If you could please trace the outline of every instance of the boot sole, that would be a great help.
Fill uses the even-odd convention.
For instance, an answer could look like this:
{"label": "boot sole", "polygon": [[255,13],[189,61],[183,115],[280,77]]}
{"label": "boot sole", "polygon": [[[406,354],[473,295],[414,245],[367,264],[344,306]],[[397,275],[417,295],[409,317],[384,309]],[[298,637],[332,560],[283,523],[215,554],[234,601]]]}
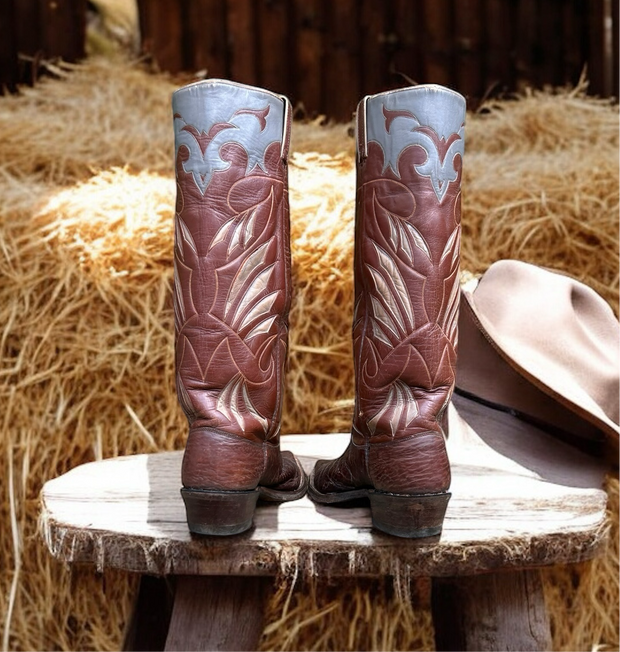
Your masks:
{"label": "boot sole", "polygon": [[363,488],[340,492],[326,493],[319,492],[314,485],[314,474],[311,475],[308,492],[310,498],[317,503],[326,504],[344,503],[365,498],[369,500],[373,527],[392,535],[405,538],[422,538],[435,537],[441,534],[444,519],[451,493],[447,492],[416,494],[404,494],[383,492],[370,488]]}
{"label": "boot sole", "polygon": [[270,502],[286,502],[300,499],[306,494],[308,482],[307,476],[303,472],[299,488],[293,491],[280,491],[267,487],[260,486],[253,490],[243,491],[222,491],[182,487],[181,493],[185,506],[188,526],[191,532],[195,534],[215,536],[228,536],[242,533],[251,528],[258,499]]}

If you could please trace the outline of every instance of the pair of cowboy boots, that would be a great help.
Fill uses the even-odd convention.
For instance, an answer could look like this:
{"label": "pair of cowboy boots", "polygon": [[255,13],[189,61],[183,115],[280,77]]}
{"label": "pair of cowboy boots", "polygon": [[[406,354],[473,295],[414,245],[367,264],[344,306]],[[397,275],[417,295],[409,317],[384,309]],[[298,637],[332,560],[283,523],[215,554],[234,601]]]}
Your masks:
{"label": "pair of cowboy boots", "polygon": [[191,532],[222,536],[250,529],[257,500],[290,501],[308,494],[318,503],[335,503],[369,497],[374,527],[405,538],[439,535],[449,497],[450,469],[446,451],[447,409],[455,381],[457,327],[459,299],[460,191],[464,137],[465,102],[462,96],[441,86],[425,85],[364,97],[357,109],[357,194],[355,236],[355,309],[353,331],[356,394],[350,445],[338,460],[317,462],[309,480],[294,455],[280,451],[279,442],[291,288],[287,167],[292,111],[287,98],[264,90],[222,80],[207,80],[183,87],[173,94],[177,199],[175,222],[174,281],[176,380],[178,399],[190,423],[182,470],[182,493]]}

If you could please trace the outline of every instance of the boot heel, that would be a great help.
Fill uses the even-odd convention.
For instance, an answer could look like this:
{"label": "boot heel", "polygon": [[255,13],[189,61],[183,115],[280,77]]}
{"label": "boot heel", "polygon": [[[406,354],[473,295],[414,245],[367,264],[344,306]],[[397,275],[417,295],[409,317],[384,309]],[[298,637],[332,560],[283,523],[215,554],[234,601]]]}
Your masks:
{"label": "boot heel", "polygon": [[258,489],[249,491],[216,491],[182,488],[181,492],[185,505],[188,525],[191,532],[198,534],[220,536],[233,535],[243,532],[251,527],[254,513],[259,494]]}
{"label": "boot heel", "polygon": [[369,495],[373,526],[392,535],[409,538],[419,538],[435,536],[441,533],[444,517],[451,494],[447,492],[432,494],[411,495],[407,494],[396,494],[374,491],[368,491]]}

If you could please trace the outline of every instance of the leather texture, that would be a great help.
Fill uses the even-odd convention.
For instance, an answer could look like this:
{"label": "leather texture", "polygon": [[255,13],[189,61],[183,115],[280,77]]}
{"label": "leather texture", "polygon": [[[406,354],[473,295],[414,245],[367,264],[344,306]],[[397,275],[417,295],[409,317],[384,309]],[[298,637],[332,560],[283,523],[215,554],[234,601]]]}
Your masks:
{"label": "leather texture", "polygon": [[367,487],[393,493],[424,493],[446,491],[450,484],[450,470],[444,441],[448,406],[455,380],[459,300],[460,194],[464,140],[465,99],[444,87],[429,85],[388,92],[363,99],[357,110],[358,161],[355,248],[355,310],[353,332],[356,396],[351,445],[339,460],[316,464],[313,487],[322,494]]}
{"label": "leather texture", "polygon": [[185,487],[219,490],[249,490],[261,485],[283,490],[298,489],[304,483],[298,465],[278,450],[284,374],[288,339],[288,317],[291,295],[287,158],[290,134],[290,106],[286,98],[259,89],[221,80],[208,80],[183,87],[173,94],[177,199],[175,220],[174,277],[176,380],[178,400],[190,423],[181,477]]}

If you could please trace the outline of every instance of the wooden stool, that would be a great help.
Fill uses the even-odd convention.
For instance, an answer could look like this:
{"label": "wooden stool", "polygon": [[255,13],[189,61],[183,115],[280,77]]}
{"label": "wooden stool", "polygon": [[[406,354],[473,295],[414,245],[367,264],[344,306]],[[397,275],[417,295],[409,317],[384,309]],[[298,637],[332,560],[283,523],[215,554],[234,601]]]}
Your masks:
{"label": "wooden stool", "polygon": [[[452,495],[440,541],[399,539],[371,529],[368,508],[361,506],[346,508],[314,505],[308,498],[280,505],[259,504],[252,531],[228,538],[190,536],[179,490],[182,452],[127,456],[83,465],[45,484],[42,495],[42,530],[52,556],[67,562],[95,564],[98,570],[111,567],[142,573],[142,583],[125,649],[205,650],[256,650],[263,626],[263,607],[275,575],[287,564],[293,564],[297,572],[322,576],[381,576],[397,574],[433,577],[432,607],[437,650],[550,650],[550,635],[539,569],[542,565],[582,561],[602,552],[606,537],[606,494],[600,488],[605,469],[590,458],[538,431],[525,437],[506,414],[486,412],[468,401],[456,398],[450,419],[479,419],[476,430],[448,440],[453,473]],[[297,454],[308,471],[317,459],[338,456],[348,444],[349,434],[285,436],[282,447]]]}

